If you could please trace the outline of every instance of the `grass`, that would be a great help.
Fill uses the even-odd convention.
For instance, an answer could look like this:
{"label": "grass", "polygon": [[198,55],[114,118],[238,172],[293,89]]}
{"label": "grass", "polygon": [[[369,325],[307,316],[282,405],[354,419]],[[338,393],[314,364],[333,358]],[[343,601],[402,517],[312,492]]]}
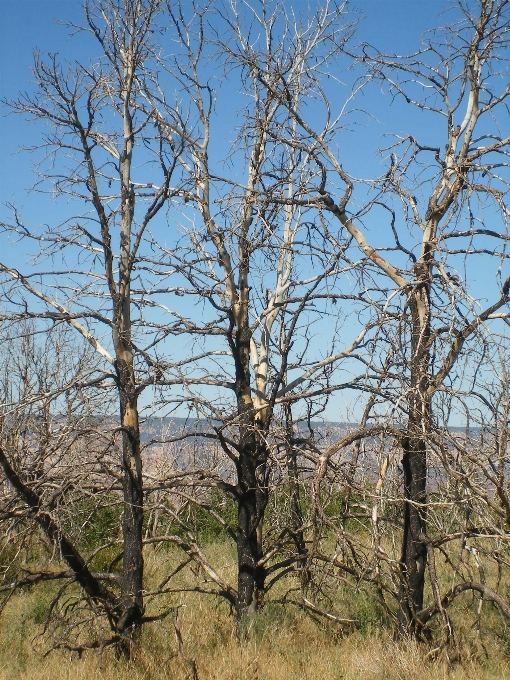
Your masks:
{"label": "grass", "polygon": [[[276,592],[249,624],[247,634],[240,639],[228,606],[223,600],[192,593],[165,595],[156,607],[179,606],[179,623],[187,656],[195,660],[200,680],[419,680],[426,678],[456,680],[496,680],[510,677],[510,649],[493,635],[484,635],[472,627],[472,618],[463,625],[463,608],[470,606],[467,599],[460,601],[456,624],[461,646],[461,662],[449,668],[442,657],[433,661],[425,660],[429,647],[413,642],[393,643],[391,628],[367,592],[344,594],[350,615],[357,612],[360,624],[343,633],[332,624],[318,625],[295,606],[278,604],[284,588],[283,582],[280,592]],[[145,627],[141,634],[140,647],[133,662],[116,659],[112,650],[105,651],[101,670],[96,652],[85,652],[80,659],[76,653],[55,651],[44,657],[47,645],[40,637],[49,601],[57,587],[54,583],[17,593],[6,606],[0,619],[0,679],[7,680],[22,678],[29,680],[77,680],[93,678],[143,680],[185,680],[189,675],[189,668],[179,651],[171,617]],[[152,583],[160,579],[170,564],[175,565],[178,553],[150,550],[145,554],[147,581]],[[232,579],[235,573],[234,552],[223,544],[217,543],[207,547],[216,564],[222,563],[222,576]],[[188,568],[178,576],[182,583],[193,583],[194,573]],[[487,605],[483,605],[488,617],[498,615]]]}

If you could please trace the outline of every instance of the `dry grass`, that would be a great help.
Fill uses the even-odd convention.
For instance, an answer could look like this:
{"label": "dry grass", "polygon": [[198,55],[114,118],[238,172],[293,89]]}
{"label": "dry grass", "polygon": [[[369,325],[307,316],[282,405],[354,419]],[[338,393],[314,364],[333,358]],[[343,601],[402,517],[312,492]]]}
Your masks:
{"label": "dry grass", "polygon": [[[424,678],[446,678],[450,680],[495,679],[510,678],[510,654],[505,656],[505,645],[489,635],[485,637],[467,625],[458,624],[462,655],[461,662],[449,669],[443,657],[432,662],[424,658],[430,648],[413,642],[395,644],[391,638],[391,631],[379,625],[375,618],[364,629],[345,632],[343,638],[335,628],[321,628],[298,609],[271,602],[254,618],[247,639],[239,640],[228,606],[224,602],[202,595],[184,594],[167,596],[165,605],[180,606],[179,621],[187,655],[196,661],[200,680],[317,680],[420,680]],[[178,650],[171,617],[146,627],[143,631],[140,648],[131,664],[115,658],[112,651],[105,652],[101,671],[96,652],[85,653],[80,659],[76,653],[57,651],[43,657],[36,635],[41,631],[51,586],[18,593],[7,605],[0,621],[0,679],[7,680],[22,678],[29,680],[77,680],[93,678],[143,680],[183,680],[189,676],[189,669]],[[163,573],[165,559],[176,561],[173,554],[149,552],[146,557],[147,577],[155,580]],[[223,559],[225,577],[234,574],[233,556],[219,545],[210,549]],[[191,572],[181,577],[189,580]]]}

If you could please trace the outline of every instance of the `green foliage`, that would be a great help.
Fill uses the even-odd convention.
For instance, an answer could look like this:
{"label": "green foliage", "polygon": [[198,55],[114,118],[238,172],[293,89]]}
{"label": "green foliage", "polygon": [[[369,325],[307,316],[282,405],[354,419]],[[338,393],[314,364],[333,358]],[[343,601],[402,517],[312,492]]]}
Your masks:
{"label": "green foliage", "polygon": [[121,514],[121,508],[117,497],[113,496],[109,499],[105,499],[101,505],[89,512],[89,516],[80,533],[80,540],[83,547],[89,550],[95,550],[100,546],[110,541],[118,538],[120,530]]}
{"label": "green foliage", "polygon": [[354,618],[358,620],[356,627],[363,637],[368,637],[382,628],[387,626],[391,627],[391,623],[388,619],[387,615],[380,603],[375,592],[370,588],[365,588],[352,594],[350,606]]}
{"label": "green foliage", "polygon": [[[206,544],[214,542],[218,539],[225,537],[226,530],[208,509],[198,506],[193,506],[190,514],[189,523],[195,532],[200,542]],[[224,495],[217,489],[213,490],[210,504],[212,509],[223,519],[234,532],[236,531],[237,521],[237,506],[234,500]]]}
{"label": "green foliage", "polygon": [[91,567],[92,571],[102,572],[111,571],[121,573],[122,569],[122,565],[121,548],[117,545],[113,546],[108,546],[97,553],[91,562]]}
{"label": "green foliage", "polygon": [[[365,500],[361,494],[352,491],[349,498],[349,504],[348,515],[345,522],[345,529],[352,534],[361,534],[370,528],[370,519],[363,508]],[[333,518],[337,518],[343,515],[344,509],[343,505],[345,497],[344,493],[339,491],[333,491],[321,499],[326,516]]]}
{"label": "green foliage", "polygon": [[43,624],[47,620],[49,605],[49,599],[46,593],[41,590],[37,590],[30,602],[30,605],[27,612],[27,618],[31,619],[35,625]]}
{"label": "green foliage", "polygon": [[343,511],[344,494],[337,491],[332,491],[326,495],[321,493],[321,502],[324,509],[325,514],[329,517],[337,517],[341,515]]}

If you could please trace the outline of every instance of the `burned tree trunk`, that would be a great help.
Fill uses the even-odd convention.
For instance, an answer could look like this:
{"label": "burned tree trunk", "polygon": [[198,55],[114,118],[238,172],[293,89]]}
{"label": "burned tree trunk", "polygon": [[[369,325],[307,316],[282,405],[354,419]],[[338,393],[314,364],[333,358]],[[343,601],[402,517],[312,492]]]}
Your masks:
{"label": "burned tree trunk", "polygon": [[415,614],[423,608],[423,603],[426,563],[426,546],[422,539],[426,531],[426,483],[427,471],[426,444],[422,436],[417,433],[415,428],[411,428],[403,443],[404,495],[404,522],[400,571],[401,579],[399,601],[399,632],[404,633],[414,630],[414,622]]}
{"label": "burned tree trunk", "polygon": [[121,615],[117,625],[118,632],[123,633],[141,622],[143,611],[142,586],[143,570],[142,536],[143,520],[143,504],[142,473],[140,451],[140,437],[136,397],[130,378],[131,372],[124,362],[117,360],[121,409],[122,445],[122,477],[123,499],[122,533],[123,539],[123,568],[120,599]]}
{"label": "burned tree trunk", "polygon": [[402,443],[403,448],[404,496],[404,521],[400,570],[400,586],[398,620],[400,634],[411,632],[416,633],[415,626],[416,615],[423,607],[427,552],[424,540],[426,535],[427,469],[427,436],[430,431],[430,421],[431,415],[428,392],[430,325],[429,303],[431,274],[429,263],[416,263],[414,269],[417,279],[414,289],[410,296],[411,322],[410,395],[409,399],[407,431]]}
{"label": "burned tree trunk", "polygon": [[264,445],[257,442],[257,434],[253,431],[247,431],[242,439],[238,465],[238,486],[239,490],[238,505],[237,547],[238,559],[238,600],[237,605],[239,618],[253,614],[262,602],[264,590],[265,568],[257,565],[262,556],[262,524],[268,497],[265,478],[267,463],[267,453]]}
{"label": "burned tree trunk", "polygon": [[[237,402],[239,425],[239,455],[237,463],[238,515],[237,538],[238,568],[238,596],[237,607],[239,619],[254,613],[261,602],[264,588],[265,568],[257,565],[262,556],[262,523],[268,498],[266,477],[267,465],[267,451],[265,443],[261,438],[261,431],[264,427],[263,413],[256,413],[251,395],[250,360],[249,348],[251,335],[248,325],[248,286],[240,286],[240,301],[237,306],[237,330],[231,344],[236,367],[236,378],[235,387]],[[244,266],[241,270],[241,280],[247,280],[247,257]]]}

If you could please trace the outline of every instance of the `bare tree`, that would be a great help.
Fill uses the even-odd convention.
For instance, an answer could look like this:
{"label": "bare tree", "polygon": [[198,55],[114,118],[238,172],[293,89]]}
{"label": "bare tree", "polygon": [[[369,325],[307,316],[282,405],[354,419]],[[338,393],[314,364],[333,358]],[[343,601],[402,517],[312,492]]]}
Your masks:
{"label": "bare tree", "polygon": [[[39,166],[41,184],[55,194],[85,205],[87,210],[41,233],[23,223],[22,217],[14,210],[14,222],[2,225],[12,236],[35,241],[40,249],[39,266],[24,274],[2,263],[1,268],[14,311],[10,318],[40,317],[66,322],[87,340],[109,367],[108,374],[117,387],[122,438],[123,534],[123,571],[121,593],[110,616],[118,633],[124,636],[143,620],[142,588],[143,566],[142,543],[143,499],[138,398],[144,388],[154,382],[154,375],[160,369],[149,350],[162,338],[154,334],[135,340],[142,328],[143,295],[131,296],[133,273],[142,256],[147,228],[171,197],[170,183],[175,163],[175,153],[145,109],[147,88],[154,75],[153,37],[162,3],[158,0],[102,0],[85,3],[85,26],[70,28],[92,34],[101,56],[89,64],[61,64],[56,54],[45,59],[36,54],[33,71],[37,90],[10,104],[12,111],[47,125],[48,132],[42,144],[47,154]],[[61,259],[61,272],[43,264],[49,257]],[[140,181],[143,171],[150,171],[148,181]],[[100,325],[107,330],[105,343]]]}
{"label": "bare tree", "polygon": [[[104,379],[93,350],[71,336],[72,331],[57,325],[40,336],[33,321],[2,328],[2,409],[0,418],[0,460],[3,488],[1,512],[3,567],[1,590],[8,595],[2,602],[2,609],[18,588],[50,580],[77,581],[91,601],[107,608],[111,617],[115,619],[116,595],[104,583],[110,577],[91,573],[90,562],[84,560],[78,547],[83,538],[81,521],[85,512],[92,516],[100,506],[102,497],[94,488],[104,476],[103,465],[109,466],[111,443],[100,429],[104,422],[104,410],[108,397],[100,386]],[[39,543],[49,550],[44,560],[42,554],[33,565],[33,547]],[[54,556],[67,562],[68,569],[56,571],[52,563]]]}
{"label": "bare tree", "polygon": [[[490,345],[507,342],[494,331],[507,322],[510,280],[501,274],[508,260],[508,138],[498,131],[507,123],[509,6],[505,0],[482,0],[454,5],[456,23],[426,36],[421,50],[408,57],[381,54],[368,45],[351,48],[354,29],[344,6],[326,2],[314,13],[296,17],[281,3],[172,3],[161,0],[100,0],[85,3],[86,27],[102,54],[93,64],[61,67],[56,56],[35,60],[36,95],[23,95],[11,108],[51,127],[44,145],[54,166],[39,165],[40,178],[58,195],[85,202],[88,210],[40,233],[24,224],[20,214],[2,228],[12,237],[37,242],[38,256],[29,274],[1,264],[10,324],[34,317],[67,324],[87,340],[103,363],[102,388],[117,390],[122,451],[118,473],[123,495],[122,533],[123,570],[119,594],[94,575],[72,541],[61,549],[70,569],[96,603],[103,604],[118,640],[126,640],[144,620],[144,606],[167,586],[143,593],[144,489],[152,519],[146,542],[174,542],[199,566],[206,579],[195,590],[225,596],[242,619],[256,611],[271,585],[300,567],[302,607],[340,623],[346,620],[309,599],[331,575],[371,584],[401,633],[422,634],[428,620],[440,613],[448,643],[454,638],[446,609],[459,593],[471,589],[493,600],[505,615],[507,604],[494,589],[466,576],[472,565],[462,552],[462,581],[442,595],[436,567],[436,552],[476,532],[466,518],[451,528],[427,496],[428,478],[435,472],[445,504],[453,504],[458,489],[476,499],[478,530],[485,524],[502,543],[508,510],[506,425],[508,416],[503,387],[496,405],[487,395],[488,367],[499,363]],[[440,120],[437,143],[419,141],[420,131],[401,135],[382,154],[389,166],[382,176],[358,182],[347,171],[338,150],[341,132],[352,116],[358,91],[381,84],[388,97]],[[213,441],[214,452],[204,444],[199,459],[175,458],[176,467],[142,475],[139,401],[143,391],[159,416],[190,411],[189,427],[158,442]],[[236,543],[238,574],[236,590],[211,563],[181,508],[193,506],[211,514]],[[359,424],[328,439],[312,422],[338,392],[363,399]],[[495,273],[495,299],[481,305],[470,290],[469,259],[488,258]],[[468,424],[464,444],[450,432],[452,414],[462,408],[466,414],[477,399],[483,456],[472,456],[479,442]],[[4,473],[31,510],[42,506],[5,455]],[[219,153],[217,141],[224,132],[221,115],[239,101],[234,141]],[[236,504],[237,526],[233,528],[213,504],[211,488],[224,494]],[[268,505],[288,485],[289,515],[267,522]],[[362,225],[371,220],[388,227],[385,247],[372,247]],[[354,68],[340,102],[338,71],[345,64]],[[300,506],[300,490],[308,492],[311,506],[309,527]],[[55,545],[62,533],[46,519],[42,529]],[[338,516],[324,510],[325,497],[340,499]],[[179,529],[157,534],[161,514]],[[423,602],[427,568],[435,602]],[[324,545],[332,533],[337,540],[333,557],[325,555]],[[60,271],[43,266],[49,256],[62,264]],[[360,534],[349,530],[352,520],[364,528]],[[484,480],[475,484],[470,475],[475,468]],[[429,536],[432,525],[442,538]],[[403,455],[400,475],[397,450]]]}
{"label": "bare tree", "polygon": [[[292,100],[292,89],[284,79],[270,81],[260,68],[258,78],[286,108],[298,127],[308,133],[321,181],[315,184],[316,198],[304,200],[303,206],[317,205],[337,218],[364,254],[363,272],[385,291],[379,305],[383,313],[374,341],[389,341],[389,365],[382,352],[375,353],[371,380],[378,384],[379,397],[390,397],[394,412],[405,414],[407,422],[394,433],[403,449],[404,495],[404,523],[400,563],[399,630],[419,632],[428,554],[427,523],[427,457],[443,393],[455,390],[454,368],[481,339],[496,318],[508,323],[509,279],[501,280],[501,267],[506,265],[508,236],[508,158],[510,138],[499,132],[507,127],[509,8],[508,2],[484,1],[470,3],[458,2],[454,8],[455,23],[426,35],[421,50],[408,57],[381,54],[368,45],[361,45],[360,60],[367,68],[367,78],[382,82],[392,96],[442,122],[437,143],[419,142],[419,133],[396,136],[396,144],[383,151],[389,155],[389,170],[371,185],[374,193],[353,216],[347,212],[355,197],[355,184],[344,169],[328,137],[329,127],[318,132]],[[501,294],[484,307],[469,295],[469,255],[490,257]],[[394,244],[374,249],[356,219],[370,215],[380,223],[386,215],[390,221],[388,235]],[[346,187],[340,198],[334,198],[334,181]],[[382,251],[393,251],[394,264]],[[500,226],[486,226],[489,219]],[[463,390],[461,376],[456,389]]]}
{"label": "bare tree", "polygon": [[[91,34],[102,56],[92,64],[61,65],[56,55],[34,59],[35,93],[10,104],[12,111],[48,125],[49,132],[42,145],[47,153],[38,167],[40,186],[88,207],[85,212],[40,232],[26,224],[14,208],[14,220],[1,226],[13,238],[35,242],[39,252],[32,270],[23,273],[0,264],[9,311],[5,316],[13,323],[33,317],[68,324],[92,346],[105,365],[105,385],[116,384],[123,446],[120,470],[123,491],[122,538],[123,571],[119,598],[88,575],[95,599],[104,602],[114,629],[123,640],[143,621],[143,490],[138,399],[145,388],[160,390],[160,406],[190,405],[214,421],[215,436],[235,468],[235,478],[227,481],[211,470],[183,470],[190,486],[217,486],[232,496],[238,507],[237,543],[239,567],[237,595],[215,572],[191,535],[188,544],[176,535],[169,537],[192,557],[230,600],[235,599],[239,615],[254,611],[263,597],[266,575],[279,570],[268,562],[279,552],[281,540],[263,549],[262,526],[269,493],[274,412],[304,398],[308,400],[304,413],[309,420],[336,387],[331,381],[331,368],[362,343],[365,330],[346,348],[338,352],[338,326],[334,323],[327,350],[319,360],[308,352],[311,322],[341,296],[330,291],[335,279],[354,266],[342,257],[347,243],[340,238],[331,238],[321,210],[304,206],[297,200],[314,175],[313,152],[306,151],[291,115],[269,88],[260,86],[258,68],[265,64],[266,77],[289,77],[296,86],[295,100],[312,99],[319,90],[312,55],[325,49],[332,62],[352,30],[341,25],[343,7],[325,6],[303,26],[294,24],[281,6],[260,17],[246,7],[225,6],[222,20],[230,35],[225,43],[208,23],[212,7],[163,4],[158,0],[101,0],[85,3],[85,26],[71,28]],[[230,176],[210,163],[211,127],[216,103],[210,58],[235,75],[249,102],[237,141],[228,152],[237,169]],[[157,217],[165,207],[173,221],[200,218],[201,226],[185,230],[179,247],[169,246],[148,228],[162,229]],[[213,318],[172,311],[166,300],[172,294],[191,295],[210,304]],[[167,338],[185,334],[197,340],[199,351],[170,362]],[[247,67],[239,57],[250,52],[250,32],[257,24],[262,31],[254,64]],[[155,36],[166,28],[173,41],[170,55],[157,45]],[[148,493],[162,491],[177,483],[173,477],[151,481]],[[171,502],[162,505],[155,502],[153,512],[167,512],[187,531]],[[86,563],[75,546],[76,559],[61,551],[71,569]],[[295,487],[293,493],[293,532],[300,531]],[[232,402],[206,392],[212,388],[232,391]],[[48,257],[61,262],[61,269],[44,267]],[[18,483],[18,492],[30,506],[34,504]],[[168,394],[168,387],[182,386],[182,393]],[[56,530],[45,528],[51,541],[57,540]],[[219,348],[212,345],[218,335],[226,344]]]}
{"label": "bare tree", "polygon": [[[238,557],[237,611],[240,617],[253,612],[261,602],[267,585],[266,577],[303,560],[304,542],[297,496],[296,465],[290,444],[292,523],[282,533],[298,537],[298,554],[268,567],[282,545],[282,535],[264,547],[263,528],[278,444],[293,438],[289,404],[302,403],[299,419],[320,413],[329,394],[339,388],[331,378],[334,367],[363,343],[366,328],[344,349],[337,348],[339,325],[334,320],[327,348],[319,359],[310,349],[313,321],[331,313],[332,305],[351,294],[338,288],[342,274],[354,268],[344,254],[350,237],[332,236],[322,206],[309,197],[309,189],[317,175],[316,155],[321,149],[294,117],[294,110],[317,97],[327,106],[320,85],[320,64],[336,62],[353,29],[343,18],[344,7],[328,3],[300,24],[280,5],[262,4],[260,13],[247,6],[229,2],[219,9],[213,25],[208,26],[208,11],[197,4],[175,7],[169,3],[166,9],[180,41],[172,60],[164,64],[173,80],[179,84],[178,107],[163,89],[151,98],[150,105],[169,138],[184,140],[178,162],[190,178],[180,206],[185,236],[180,247],[168,252],[157,243],[162,254],[155,264],[164,276],[166,267],[183,278],[181,287],[159,288],[160,293],[176,292],[208,304],[200,324],[190,312],[179,330],[195,338],[198,350],[191,373],[180,375],[191,408],[210,421],[226,456],[233,462],[234,475],[218,485],[236,501],[238,512],[236,540]],[[214,163],[215,111],[225,105],[223,89],[217,85],[208,63],[214,57],[224,70],[224,78],[235,79],[245,103],[237,136],[227,155],[233,171],[228,174],[221,163]],[[217,391],[201,391],[208,380],[211,387],[226,388],[226,398]],[[212,350],[223,356],[212,371]],[[284,101],[278,86],[285,82],[289,95]],[[329,135],[340,127],[341,114],[328,130]],[[224,343],[217,349],[213,343],[217,337]]]}

